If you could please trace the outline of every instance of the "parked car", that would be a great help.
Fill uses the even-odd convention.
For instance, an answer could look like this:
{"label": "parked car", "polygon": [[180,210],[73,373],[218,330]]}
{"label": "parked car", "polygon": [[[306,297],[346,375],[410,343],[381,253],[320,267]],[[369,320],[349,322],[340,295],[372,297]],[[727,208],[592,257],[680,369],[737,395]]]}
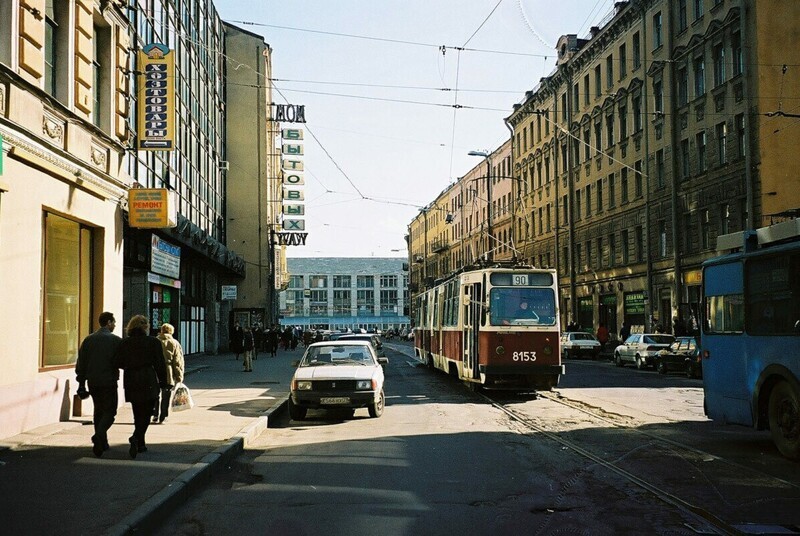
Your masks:
{"label": "parked car", "polygon": [[378,357],[369,341],[344,340],[315,343],[307,348],[301,360],[296,363],[297,368],[291,382],[288,406],[290,418],[297,421],[305,419],[308,409],[345,409],[351,417],[357,408],[367,408],[371,417],[380,417],[384,410],[385,401],[383,365],[388,364],[388,358]]}
{"label": "parked car", "polygon": [[601,349],[601,345],[594,335],[584,332],[566,332],[561,334],[561,346],[563,358],[582,358],[598,359]]}
{"label": "parked car", "polygon": [[702,378],[702,365],[700,347],[695,337],[678,337],[670,345],[668,349],[662,350],[654,357],[654,365],[659,373],[664,374],[671,371],[677,371],[685,373],[690,378]]}
{"label": "parked car", "polygon": [[352,334],[343,334],[336,340],[356,340],[369,342],[375,350],[378,357],[385,357],[385,352],[382,345],[382,342],[379,336],[375,334],[361,334],[356,333]]}
{"label": "parked car", "polygon": [[664,334],[632,334],[624,342],[615,348],[614,353],[615,364],[620,367],[624,366],[626,362],[635,363],[638,369],[643,369],[654,364],[654,359],[658,352],[667,348],[675,339],[672,335]]}

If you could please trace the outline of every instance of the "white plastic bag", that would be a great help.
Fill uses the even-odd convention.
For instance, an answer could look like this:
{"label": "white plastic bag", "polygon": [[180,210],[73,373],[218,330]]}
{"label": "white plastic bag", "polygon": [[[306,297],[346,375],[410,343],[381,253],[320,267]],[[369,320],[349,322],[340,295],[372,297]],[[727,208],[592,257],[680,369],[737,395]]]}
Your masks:
{"label": "white plastic bag", "polygon": [[172,395],[171,408],[172,411],[179,411],[191,409],[195,405],[189,389],[184,383],[179,382],[176,385]]}

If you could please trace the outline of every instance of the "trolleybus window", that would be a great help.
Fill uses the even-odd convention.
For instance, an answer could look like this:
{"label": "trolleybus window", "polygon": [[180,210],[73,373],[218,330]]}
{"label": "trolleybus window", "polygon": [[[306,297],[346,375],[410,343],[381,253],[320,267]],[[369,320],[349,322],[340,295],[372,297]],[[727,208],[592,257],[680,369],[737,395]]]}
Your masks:
{"label": "trolleybus window", "polygon": [[798,334],[798,328],[795,324],[800,321],[800,269],[800,253],[793,253],[779,257],[768,257],[749,260],[746,264],[747,281],[746,286],[747,303],[746,316],[747,332],[756,335],[787,335]]}
{"label": "trolleybus window", "polygon": [[490,325],[554,325],[556,321],[556,314],[555,295],[552,288],[536,288],[509,287],[505,288],[492,288],[490,295]]}

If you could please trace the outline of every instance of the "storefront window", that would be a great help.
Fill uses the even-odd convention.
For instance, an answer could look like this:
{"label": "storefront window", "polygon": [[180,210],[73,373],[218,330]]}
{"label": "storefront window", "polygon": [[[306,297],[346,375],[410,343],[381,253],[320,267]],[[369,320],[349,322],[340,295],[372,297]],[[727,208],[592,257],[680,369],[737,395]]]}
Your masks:
{"label": "storefront window", "polygon": [[42,367],[70,365],[75,363],[80,342],[91,330],[91,309],[92,257],[91,253],[92,231],[71,220],[45,212],[45,266],[44,312],[45,316]]}

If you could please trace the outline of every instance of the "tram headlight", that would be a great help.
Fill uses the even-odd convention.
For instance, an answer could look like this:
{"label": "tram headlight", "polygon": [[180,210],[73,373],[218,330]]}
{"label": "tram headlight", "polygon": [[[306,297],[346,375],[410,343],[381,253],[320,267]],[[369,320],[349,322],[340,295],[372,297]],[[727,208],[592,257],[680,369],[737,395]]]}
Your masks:
{"label": "tram headlight", "polygon": [[499,355],[504,355],[505,351],[505,348],[501,345],[496,347],[496,354]]}
{"label": "tram headlight", "polygon": [[543,349],[543,353],[548,356],[553,354],[553,350],[552,346],[548,345],[545,345]]}

